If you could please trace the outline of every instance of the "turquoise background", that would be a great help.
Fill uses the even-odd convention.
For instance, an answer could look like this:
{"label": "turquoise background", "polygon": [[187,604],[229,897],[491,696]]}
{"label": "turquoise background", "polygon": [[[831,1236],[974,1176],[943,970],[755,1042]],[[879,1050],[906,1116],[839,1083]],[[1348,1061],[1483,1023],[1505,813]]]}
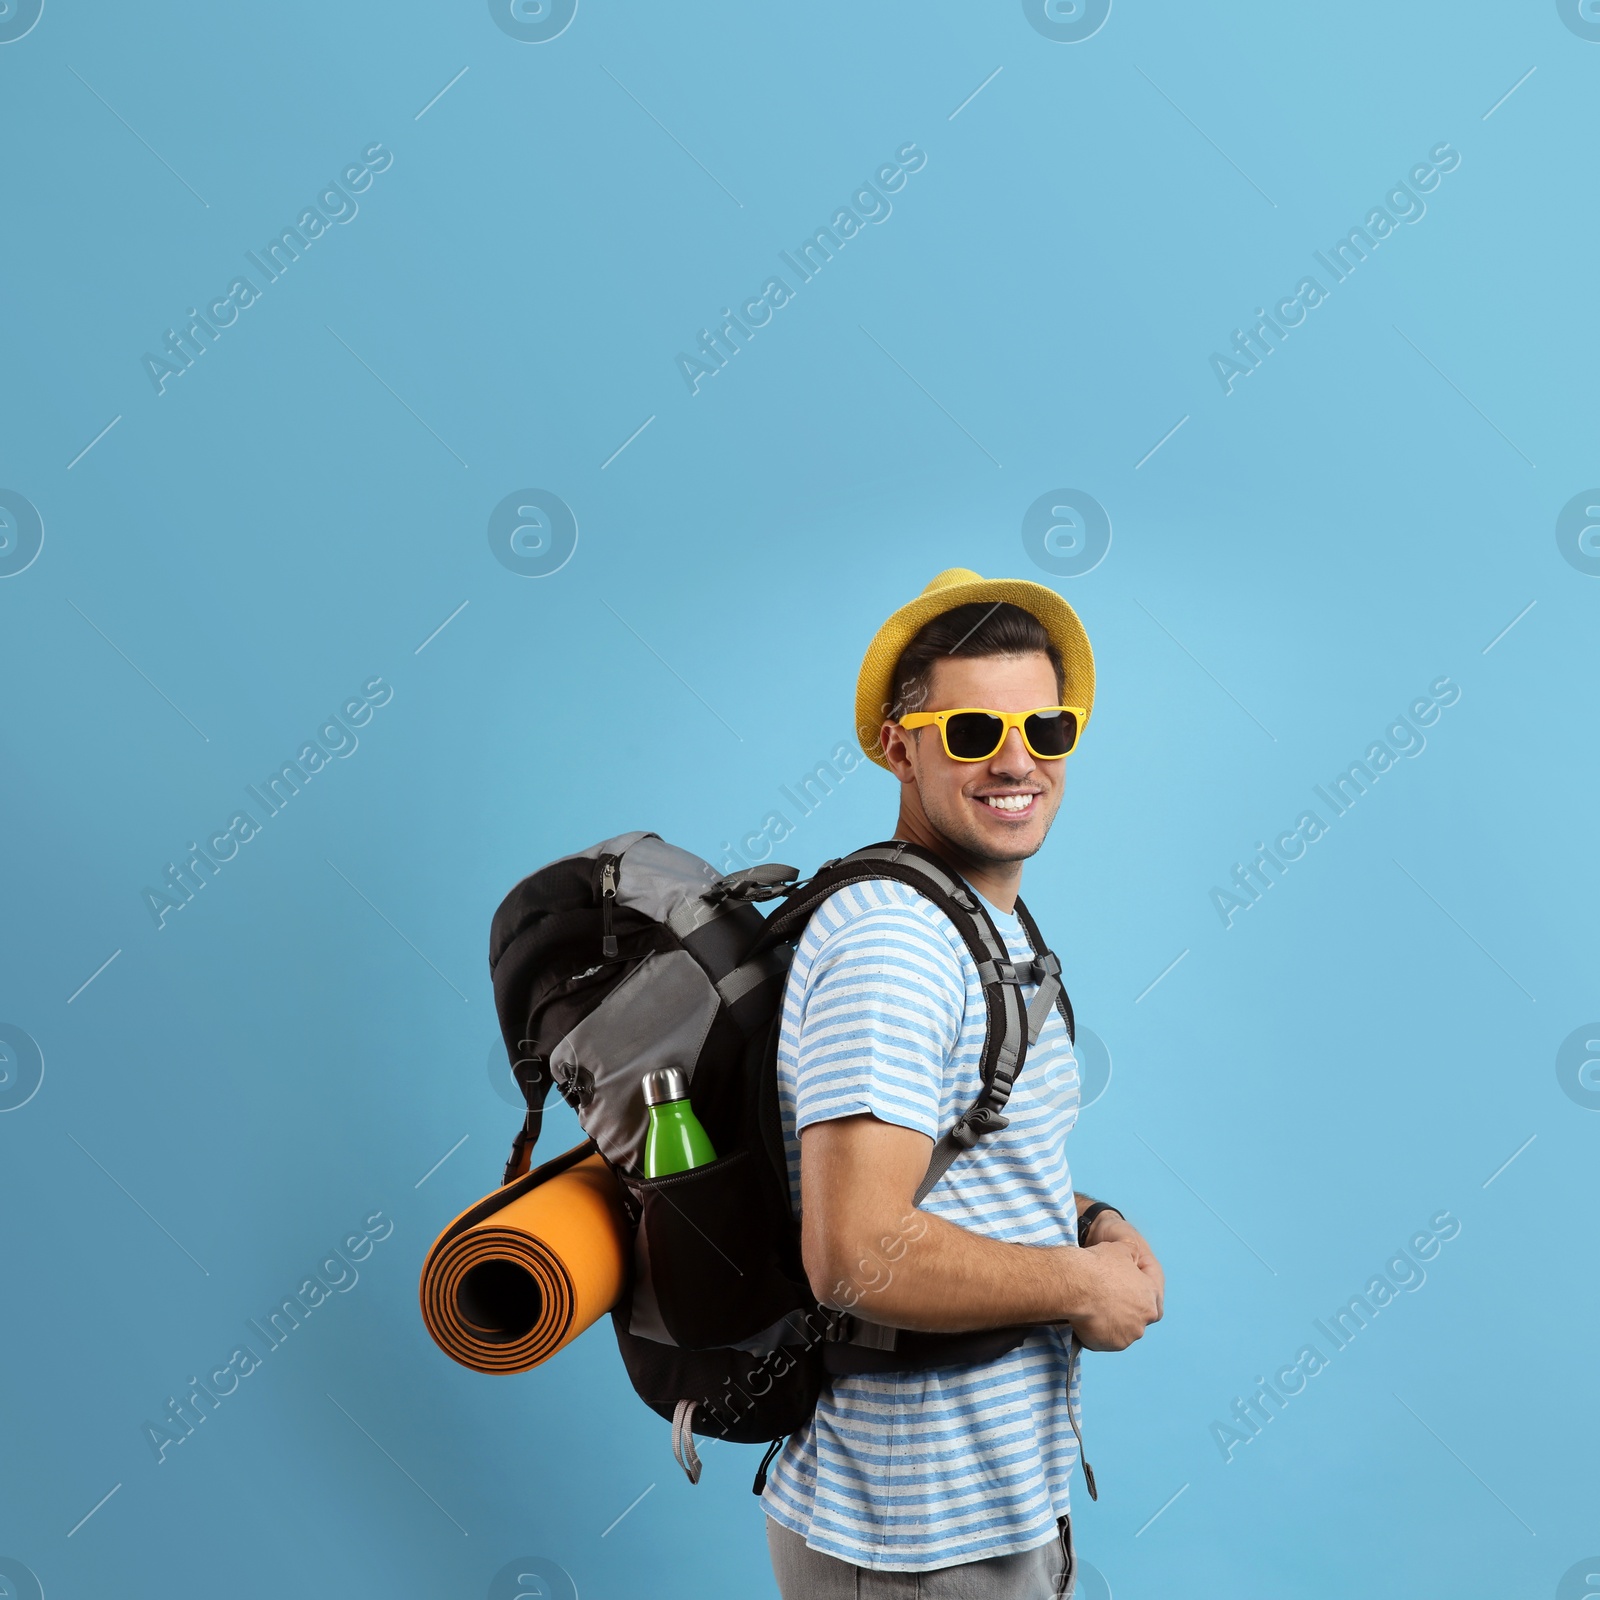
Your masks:
{"label": "turquoise background", "polygon": [[[0,16],[0,137],[6,164],[0,444],[4,814],[0,1182],[5,1228],[0,1567],[7,1594],[451,1595],[773,1594],[749,1448],[713,1444],[691,1489],[601,1326],[534,1373],[497,1381],[454,1367],[423,1332],[415,1280],[436,1231],[496,1182],[517,1117],[492,1075],[487,923],[504,890],[543,860],[646,826],[720,864],[851,731],[854,670],[877,623],[947,565],[1053,582],[1079,610],[1096,648],[1100,691],[1056,830],[1025,884],[1113,1071],[1071,1140],[1075,1176],[1143,1226],[1170,1274],[1167,1318],[1128,1354],[1089,1358],[1086,1427],[1102,1498],[1073,1500],[1088,1595],[1547,1596],[1597,1587],[1594,1200],[1597,1143],[1595,658],[1599,610],[1593,134],[1600,25],[1576,5],[1197,9],[1119,1],[1102,22],[1067,5],[578,8],[565,29],[534,6],[343,6],[90,8],[54,0]],[[1460,1233],[1230,1461],[1214,1428],[1442,1211]],[[392,1225],[308,1320],[158,1464],[145,1428],[376,1212]],[[859,764],[776,852],[804,869],[892,828],[892,784]],[[1315,798],[1443,676],[1460,695],[1344,817]],[[927,160],[811,282],[782,263],[908,143]],[[248,795],[378,677],[392,692],[297,797],[268,818]],[[1442,143],[1460,160],[1342,284],[1316,263]],[[374,143],[392,157],[275,283],[249,262]],[[676,358],[775,275],[794,299],[692,394]],[[1328,298],[1227,394],[1210,358],[1311,274]],[[1211,892],[1309,808],[1329,831],[1228,927]],[[144,892],[242,809],[261,830],[158,929]],[[242,276],[260,297],[158,394],[143,357]],[[564,1106],[546,1121],[545,1153],[578,1136]]]}

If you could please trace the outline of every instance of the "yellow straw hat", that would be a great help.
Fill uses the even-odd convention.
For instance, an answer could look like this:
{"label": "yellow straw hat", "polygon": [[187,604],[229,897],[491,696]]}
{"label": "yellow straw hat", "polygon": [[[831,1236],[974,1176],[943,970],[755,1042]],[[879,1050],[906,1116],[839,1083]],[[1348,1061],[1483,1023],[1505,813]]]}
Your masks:
{"label": "yellow straw hat", "polygon": [[894,612],[880,628],[867,649],[857,682],[856,711],[858,739],[865,754],[881,767],[887,767],[880,745],[879,732],[891,709],[893,676],[900,656],[917,632],[934,617],[970,603],[1012,604],[1031,613],[1043,625],[1061,655],[1065,670],[1065,703],[1082,706],[1086,723],[1092,710],[1095,682],[1094,660],[1087,634],[1072,607],[1049,587],[1026,580],[1002,579],[986,580],[970,569],[952,568],[938,574],[916,599]]}

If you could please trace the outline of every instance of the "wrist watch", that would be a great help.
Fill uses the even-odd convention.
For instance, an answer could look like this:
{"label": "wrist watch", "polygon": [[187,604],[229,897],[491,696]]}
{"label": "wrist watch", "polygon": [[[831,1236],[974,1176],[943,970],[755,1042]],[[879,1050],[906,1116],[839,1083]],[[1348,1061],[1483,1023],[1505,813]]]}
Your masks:
{"label": "wrist watch", "polygon": [[1103,1201],[1097,1201],[1089,1206],[1079,1215],[1077,1224],[1079,1244],[1083,1244],[1086,1240],[1095,1219],[1102,1213],[1109,1212],[1126,1221],[1122,1213],[1116,1208]]}

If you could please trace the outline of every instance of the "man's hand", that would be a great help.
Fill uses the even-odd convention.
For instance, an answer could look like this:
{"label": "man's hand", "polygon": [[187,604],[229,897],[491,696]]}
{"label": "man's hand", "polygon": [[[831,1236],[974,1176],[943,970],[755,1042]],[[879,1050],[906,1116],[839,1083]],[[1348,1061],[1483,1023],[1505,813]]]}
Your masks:
{"label": "man's hand", "polygon": [[[1142,1239],[1137,1240],[1145,1253],[1124,1237],[1081,1247],[1079,1254],[1084,1276],[1080,1306],[1067,1317],[1084,1348],[1100,1351],[1122,1351],[1142,1336],[1147,1326],[1162,1318],[1161,1270]],[[1147,1259],[1153,1273],[1146,1271],[1140,1260]],[[1093,1233],[1098,1240],[1101,1230],[1098,1220]]]}
{"label": "man's hand", "polygon": [[1150,1277],[1156,1292],[1156,1320],[1160,1320],[1164,1307],[1164,1272],[1148,1243],[1134,1226],[1121,1217],[1108,1213],[1101,1213],[1091,1223],[1090,1238],[1094,1245],[1112,1242],[1123,1242],[1132,1246],[1136,1253],[1138,1267]]}

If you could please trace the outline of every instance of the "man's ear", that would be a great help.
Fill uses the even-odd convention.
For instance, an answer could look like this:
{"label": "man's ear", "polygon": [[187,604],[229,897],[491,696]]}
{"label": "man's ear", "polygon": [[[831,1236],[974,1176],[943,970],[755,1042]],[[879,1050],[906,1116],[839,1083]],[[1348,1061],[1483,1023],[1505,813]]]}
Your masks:
{"label": "man's ear", "polygon": [[915,781],[915,774],[911,757],[914,735],[910,734],[897,722],[885,721],[880,730],[880,741],[886,762],[894,776],[902,782],[908,784]]}

